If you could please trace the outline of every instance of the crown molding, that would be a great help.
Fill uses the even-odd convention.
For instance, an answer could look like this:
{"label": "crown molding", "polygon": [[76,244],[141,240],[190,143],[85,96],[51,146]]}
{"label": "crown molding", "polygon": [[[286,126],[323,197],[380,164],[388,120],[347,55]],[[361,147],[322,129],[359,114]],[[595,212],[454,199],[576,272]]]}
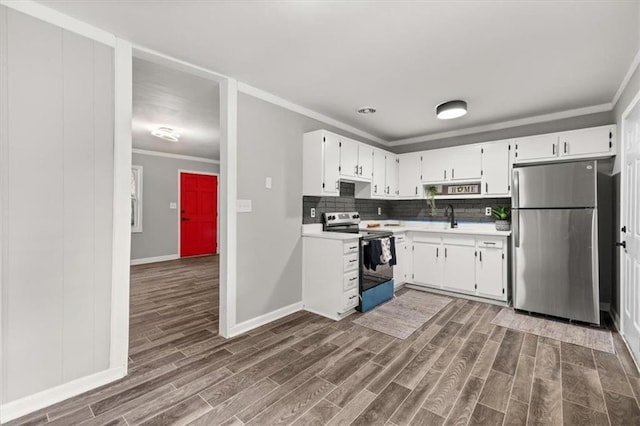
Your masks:
{"label": "crown molding", "polygon": [[133,149],[131,153],[136,154],[163,157],[168,158],[200,162],[214,164],[220,164],[220,160],[209,159],[202,157],[190,156],[177,154],[155,151],[139,149]]}
{"label": "crown molding", "polygon": [[327,124],[332,126],[386,146],[390,145],[388,141],[363,131],[352,126],[322,114],[279,97],[270,93],[238,81],[238,91],[281,107]]}
{"label": "crown molding", "polygon": [[612,102],[598,105],[547,114],[531,117],[478,126],[462,129],[419,136],[391,141],[389,146],[397,146],[417,143],[473,134],[499,130],[516,127],[546,122],[602,112],[611,111],[613,107]]}
{"label": "crown molding", "polygon": [[41,4],[31,0],[12,1],[8,0],[0,0],[0,5],[4,6],[62,28],[85,37],[112,47],[116,47],[116,36],[101,29]]}

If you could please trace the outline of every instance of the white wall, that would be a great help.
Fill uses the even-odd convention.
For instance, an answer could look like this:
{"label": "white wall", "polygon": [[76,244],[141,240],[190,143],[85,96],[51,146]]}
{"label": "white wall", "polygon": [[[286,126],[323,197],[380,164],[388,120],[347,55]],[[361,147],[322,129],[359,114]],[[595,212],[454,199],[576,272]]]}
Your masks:
{"label": "white wall", "polygon": [[209,173],[219,173],[219,165],[204,162],[139,154],[134,153],[132,161],[134,165],[143,165],[143,228],[141,233],[132,233],[131,244],[131,260],[170,256],[178,256],[179,234],[178,210],[168,208],[171,202],[179,203],[178,182],[178,170],[186,170]]}
{"label": "white wall", "polygon": [[0,104],[3,130],[0,141],[2,155],[0,168],[11,178],[2,180],[2,357],[3,361],[2,404],[108,369],[110,360],[110,315],[112,255],[114,76],[114,52],[111,48],[0,5],[0,42],[3,54],[2,87],[7,88]]}

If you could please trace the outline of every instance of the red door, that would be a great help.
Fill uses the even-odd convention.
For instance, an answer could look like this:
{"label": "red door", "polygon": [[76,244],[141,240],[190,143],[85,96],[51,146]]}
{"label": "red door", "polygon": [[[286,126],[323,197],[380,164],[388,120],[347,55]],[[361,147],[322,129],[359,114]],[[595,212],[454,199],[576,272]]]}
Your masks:
{"label": "red door", "polygon": [[189,173],[181,173],[180,184],[181,231],[180,252],[181,257],[217,253],[217,191],[218,177],[214,176]]}

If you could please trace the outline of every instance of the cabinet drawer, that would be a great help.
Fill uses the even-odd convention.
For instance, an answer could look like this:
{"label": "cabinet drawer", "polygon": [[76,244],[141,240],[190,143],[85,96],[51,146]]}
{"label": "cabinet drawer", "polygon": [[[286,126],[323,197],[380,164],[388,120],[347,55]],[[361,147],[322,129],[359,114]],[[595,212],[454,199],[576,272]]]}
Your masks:
{"label": "cabinet drawer", "polygon": [[417,233],[419,234],[414,234],[413,239],[414,242],[421,242],[435,244],[440,244],[442,239],[440,235],[436,235],[425,233]]}
{"label": "cabinet drawer", "polygon": [[476,241],[474,237],[462,236],[451,236],[447,235],[447,236],[443,238],[444,244],[445,246],[449,245],[464,246],[475,246]]}
{"label": "cabinet drawer", "polygon": [[346,291],[358,287],[359,279],[359,273],[358,269],[348,273],[344,275],[343,280],[343,290]]}
{"label": "cabinet drawer", "polygon": [[342,312],[346,311],[357,306],[359,302],[358,293],[358,289],[356,288],[343,293],[342,302]]}
{"label": "cabinet drawer", "polygon": [[344,243],[343,248],[343,254],[357,253],[359,248],[359,240],[358,242],[357,240],[352,242]]}
{"label": "cabinet drawer", "polygon": [[395,235],[395,242],[396,244],[400,244],[405,242],[405,235]]}
{"label": "cabinet drawer", "polygon": [[495,248],[503,248],[503,241],[502,239],[482,238],[478,240],[478,247]]}
{"label": "cabinet drawer", "polygon": [[356,253],[352,253],[350,254],[344,255],[344,269],[343,269],[345,272],[354,270],[358,270],[358,258],[359,256],[357,252]]}

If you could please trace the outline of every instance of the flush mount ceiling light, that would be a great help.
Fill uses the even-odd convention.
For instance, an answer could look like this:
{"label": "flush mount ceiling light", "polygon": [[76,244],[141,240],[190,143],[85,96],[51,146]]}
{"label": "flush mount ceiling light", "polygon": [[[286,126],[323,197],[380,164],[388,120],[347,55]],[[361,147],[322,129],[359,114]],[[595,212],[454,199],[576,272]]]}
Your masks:
{"label": "flush mount ceiling light", "polygon": [[151,131],[152,135],[165,140],[173,142],[178,142],[181,135],[173,129],[168,127],[159,127]]}
{"label": "flush mount ceiling light", "polygon": [[436,114],[437,118],[445,120],[457,118],[463,116],[467,113],[467,102],[462,100],[454,100],[452,101],[445,102],[436,106]]}
{"label": "flush mount ceiling light", "polygon": [[357,112],[360,114],[372,114],[376,113],[376,109],[372,107],[365,106],[357,109]]}

